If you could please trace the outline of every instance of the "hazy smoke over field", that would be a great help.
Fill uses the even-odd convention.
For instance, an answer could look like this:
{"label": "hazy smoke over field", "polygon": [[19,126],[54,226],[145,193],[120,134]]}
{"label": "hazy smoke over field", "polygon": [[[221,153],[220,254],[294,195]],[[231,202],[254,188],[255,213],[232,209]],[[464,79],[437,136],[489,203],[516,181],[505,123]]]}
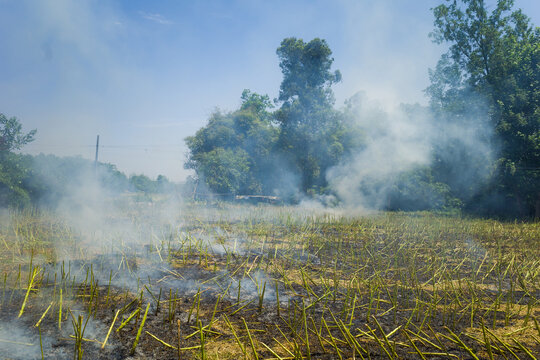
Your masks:
{"label": "hazy smoke over field", "polygon": [[[363,131],[365,144],[360,150],[356,151],[327,172],[327,178],[331,187],[335,192],[345,207],[363,210],[394,208],[409,209],[415,204],[391,204],[393,196],[399,193],[401,202],[420,202],[425,207],[433,206],[435,202],[442,202],[441,194],[435,193],[433,187],[427,186],[431,175],[428,166],[436,170],[438,163],[444,163],[448,170],[445,174],[444,182],[457,189],[464,196],[473,196],[489,173],[492,164],[493,152],[491,142],[491,131],[486,125],[486,111],[480,106],[466,110],[466,116],[458,117],[451,117],[444,115],[436,115],[427,108],[417,105],[402,105],[398,107],[387,106],[368,99],[365,94],[357,94],[353,99],[353,111],[358,125]],[[413,171],[419,172],[415,178]],[[442,190],[448,189],[441,184]]]}

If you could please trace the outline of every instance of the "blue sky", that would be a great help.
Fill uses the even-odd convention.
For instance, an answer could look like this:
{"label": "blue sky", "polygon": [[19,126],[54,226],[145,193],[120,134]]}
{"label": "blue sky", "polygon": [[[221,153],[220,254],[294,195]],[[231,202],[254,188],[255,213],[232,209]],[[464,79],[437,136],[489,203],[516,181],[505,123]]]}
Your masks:
{"label": "blue sky", "polygon": [[[390,105],[406,102],[426,102],[422,91],[428,84],[428,68],[433,67],[445,47],[431,43],[428,34],[434,26],[430,9],[441,2],[432,0],[345,0],[323,1],[312,0],[264,1],[231,0],[153,1],[127,0],[106,1],[88,0],[0,0],[0,112],[20,119],[26,129],[38,129],[36,141],[26,147],[25,152],[94,157],[95,135],[100,134],[100,161],[114,163],[125,173],[144,173],[152,177],[162,174],[174,180],[182,180],[189,172],[183,169],[186,150],[183,139],[200,128],[214,109],[232,110],[239,106],[241,90],[246,89],[277,97],[281,76],[275,51],[284,37],[294,36],[308,41],[316,37],[326,39],[333,52],[334,68],[342,71],[343,81],[334,87],[337,106],[358,91],[365,91],[369,97]],[[522,8],[535,24],[540,24],[540,0],[515,0],[516,7]]]}

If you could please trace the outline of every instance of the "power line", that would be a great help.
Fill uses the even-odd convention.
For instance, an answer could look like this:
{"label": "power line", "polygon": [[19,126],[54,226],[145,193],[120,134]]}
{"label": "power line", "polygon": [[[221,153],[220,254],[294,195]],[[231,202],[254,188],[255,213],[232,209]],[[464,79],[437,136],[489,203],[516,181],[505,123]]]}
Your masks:
{"label": "power line", "polygon": [[176,144],[162,144],[158,145],[103,145],[100,147],[115,148],[134,148],[138,147],[145,148],[150,148],[177,147],[181,147],[184,145]]}
{"label": "power line", "polygon": [[[177,144],[164,144],[156,145],[158,144],[140,145],[104,145],[100,144],[100,149],[103,148],[161,148],[182,147],[185,145]],[[70,145],[48,144],[29,144],[24,147],[29,148],[40,148],[44,147],[53,148],[94,148],[96,145]]]}

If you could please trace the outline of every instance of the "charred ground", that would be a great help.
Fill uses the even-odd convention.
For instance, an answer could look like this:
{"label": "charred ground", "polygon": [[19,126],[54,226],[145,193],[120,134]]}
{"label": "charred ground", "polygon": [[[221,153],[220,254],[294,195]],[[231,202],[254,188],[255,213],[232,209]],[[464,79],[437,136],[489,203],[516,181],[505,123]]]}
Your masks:
{"label": "charred ground", "polygon": [[20,212],[7,215],[0,228],[2,285],[0,316],[0,347],[4,358],[85,358],[108,359],[148,358],[162,359],[231,358],[395,359],[486,358],[532,358],[540,352],[539,225],[532,223],[506,223],[423,213],[384,213],[352,218],[335,213],[283,207],[264,206],[252,207],[227,205],[208,208],[196,204],[185,206],[176,219],[164,221],[159,208],[135,203],[127,210],[104,215],[101,229],[82,230],[51,214]]}

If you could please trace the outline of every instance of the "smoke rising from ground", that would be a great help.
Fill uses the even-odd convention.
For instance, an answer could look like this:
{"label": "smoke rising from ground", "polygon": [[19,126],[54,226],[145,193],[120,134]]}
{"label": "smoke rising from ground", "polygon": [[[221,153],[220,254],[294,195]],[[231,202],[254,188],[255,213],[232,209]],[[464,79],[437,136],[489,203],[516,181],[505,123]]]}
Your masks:
{"label": "smoke rising from ground", "polygon": [[[345,207],[360,210],[375,210],[389,208],[391,194],[399,190],[404,191],[400,176],[409,172],[437,166],[436,162],[446,162],[451,170],[446,176],[444,181],[455,186],[462,192],[468,192],[467,196],[473,196],[490,172],[494,154],[491,135],[493,131],[487,126],[485,109],[481,105],[466,110],[466,116],[460,118],[442,115],[437,116],[427,108],[416,105],[404,105],[394,107],[370,100],[362,92],[351,98],[352,109],[357,125],[362,129],[365,141],[365,145],[327,172],[327,178],[330,186]],[[417,183],[411,184],[407,179],[409,187],[420,187],[424,185]],[[411,195],[408,200],[427,201]],[[425,197],[431,189],[419,191]],[[432,201],[438,201],[436,194],[428,194],[434,197]]]}

